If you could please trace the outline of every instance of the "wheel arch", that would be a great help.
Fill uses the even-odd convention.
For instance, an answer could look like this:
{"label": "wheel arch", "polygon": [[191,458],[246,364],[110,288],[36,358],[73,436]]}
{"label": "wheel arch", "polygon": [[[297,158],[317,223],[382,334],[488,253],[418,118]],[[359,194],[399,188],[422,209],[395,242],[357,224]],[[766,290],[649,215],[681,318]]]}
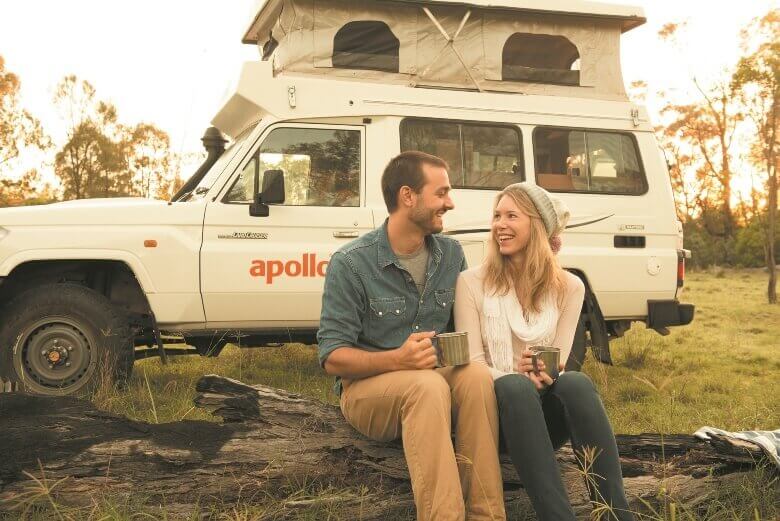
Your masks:
{"label": "wheel arch", "polygon": [[146,286],[131,265],[121,259],[67,258],[57,259],[47,258],[28,260],[18,264],[3,278],[3,283],[0,287],[0,302],[5,303],[11,302],[15,297],[30,289],[40,285],[52,283],[73,283],[85,286],[102,294],[128,314],[145,315],[152,311],[151,305],[146,296]]}
{"label": "wheel arch", "polygon": [[155,293],[155,288],[151,276],[141,260],[134,254],[128,251],[116,250],[76,249],[71,250],[61,249],[52,250],[46,249],[33,249],[19,252],[5,259],[0,265],[0,277],[9,277],[19,268],[31,263],[88,262],[119,262],[127,266],[133,274],[144,293]]}

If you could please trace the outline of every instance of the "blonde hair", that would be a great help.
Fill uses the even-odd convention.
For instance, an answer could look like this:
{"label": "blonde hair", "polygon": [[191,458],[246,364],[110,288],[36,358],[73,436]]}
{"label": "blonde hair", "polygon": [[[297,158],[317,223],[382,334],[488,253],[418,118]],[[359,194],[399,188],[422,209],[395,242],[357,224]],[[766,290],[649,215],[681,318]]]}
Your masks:
{"label": "blonde hair", "polygon": [[484,284],[486,292],[503,296],[518,287],[518,298],[522,308],[536,313],[540,312],[544,297],[550,292],[555,296],[559,307],[562,305],[566,286],[565,274],[551,248],[541,216],[530,198],[522,189],[510,185],[500,192],[494,200],[493,213],[504,195],[510,197],[521,211],[530,217],[531,223],[529,240],[524,250],[520,266],[516,267],[507,256],[501,255],[498,243],[492,233],[484,266],[485,277]]}

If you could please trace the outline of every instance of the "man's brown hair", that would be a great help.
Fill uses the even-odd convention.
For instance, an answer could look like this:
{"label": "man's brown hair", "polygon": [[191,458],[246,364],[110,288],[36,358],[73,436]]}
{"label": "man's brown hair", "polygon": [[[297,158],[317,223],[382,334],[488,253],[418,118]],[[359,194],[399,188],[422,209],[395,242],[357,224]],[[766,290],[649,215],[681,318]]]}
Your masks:
{"label": "man's brown hair", "polygon": [[449,170],[448,163],[439,157],[418,151],[406,151],[391,159],[385,169],[381,179],[381,187],[388,212],[392,213],[397,209],[399,192],[403,186],[409,186],[414,192],[419,194],[426,182],[422,165],[427,164]]}

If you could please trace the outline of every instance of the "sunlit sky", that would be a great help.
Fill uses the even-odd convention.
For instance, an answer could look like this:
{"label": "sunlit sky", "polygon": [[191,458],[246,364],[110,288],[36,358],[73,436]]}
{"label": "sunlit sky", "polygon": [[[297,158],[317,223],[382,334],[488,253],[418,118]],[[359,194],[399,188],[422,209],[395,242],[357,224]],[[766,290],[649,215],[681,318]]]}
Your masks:
{"label": "sunlit sky", "polygon": [[[232,0],[221,2],[198,0],[26,0],[6,1],[0,14],[0,53],[6,60],[6,69],[18,74],[22,82],[22,105],[38,117],[57,145],[62,144],[63,124],[52,103],[53,88],[62,77],[71,73],[94,84],[98,97],[116,104],[122,123],[151,122],[170,134],[173,149],[180,152],[196,152],[202,149],[199,139],[228,94],[245,61],[260,59],[257,47],[239,42],[263,0]],[[647,81],[650,92],[663,88],[682,100],[694,94],[693,76],[706,84],[735,62],[739,55],[739,30],[752,19],[779,5],[777,0],[746,0],[717,4],[709,0],[612,1],[616,3],[643,5],[648,23],[623,35],[622,56],[625,82]],[[688,21],[680,46],[661,42],[656,33],[665,23]],[[39,165],[40,158],[27,153],[24,168],[36,166],[49,178],[52,165]],[[659,106],[651,97],[647,102],[652,115]]]}

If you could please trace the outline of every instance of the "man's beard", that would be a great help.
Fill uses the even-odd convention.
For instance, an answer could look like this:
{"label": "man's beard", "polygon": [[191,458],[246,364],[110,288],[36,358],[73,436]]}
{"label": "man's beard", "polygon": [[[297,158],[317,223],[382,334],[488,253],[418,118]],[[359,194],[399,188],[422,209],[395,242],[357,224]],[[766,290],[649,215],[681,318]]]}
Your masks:
{"label": "man's beard", "polygon": [[417,204],[410,214],[409,219],[423,231],[427,235],[438,233],[442,232],[443,226],[435,222],[436,213],[440,210],[438,209],[430,209]]}

